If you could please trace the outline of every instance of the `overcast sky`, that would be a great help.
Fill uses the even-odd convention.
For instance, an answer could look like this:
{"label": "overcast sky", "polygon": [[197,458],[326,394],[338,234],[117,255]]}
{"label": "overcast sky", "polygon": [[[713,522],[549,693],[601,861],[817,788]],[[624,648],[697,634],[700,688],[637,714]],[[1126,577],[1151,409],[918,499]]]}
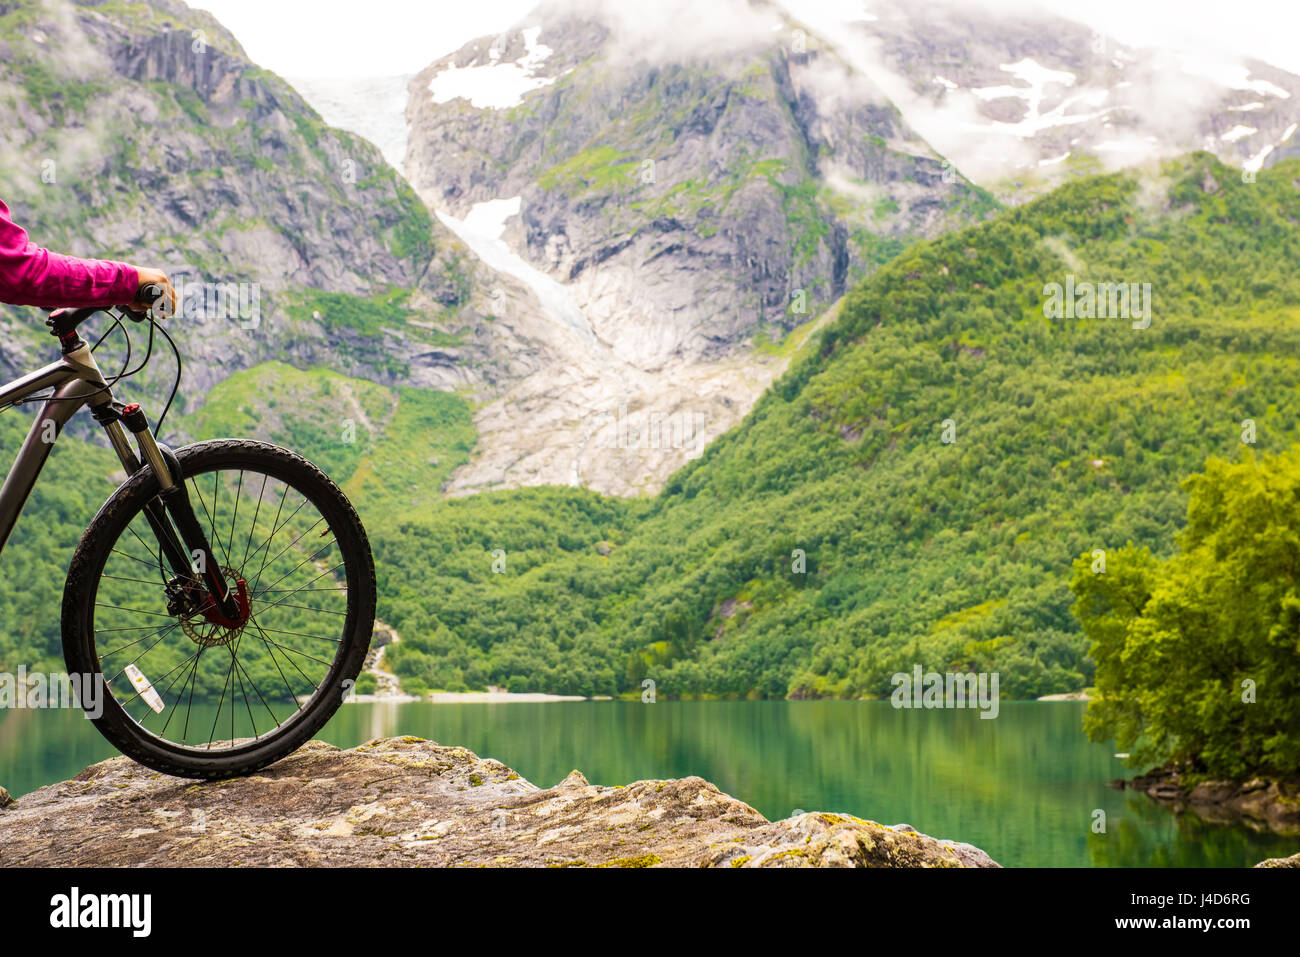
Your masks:
{"label": "overcast sky", "polygon": [[[513,25],[536,6],[536,0],[309,0],[195,0],[190,5],[210,10],[238,38],[254,61],[285,76],[377,76],[413,73],[478,36],[496,34]],[[1182,48],[1216,54],[1253,56],[1300,74],[1300,3],[1292,0],[1170,0],[1041,0],[1042,5],[1129,44]],[[782,0],[795,17],[806,11],[810,22],[853,17],[857,11],[871,9],[870,0]],[[992,3],[1023,5],[1024,0],[978,0],[984,5]],[[625,0],[644,10],[657,0]]]}

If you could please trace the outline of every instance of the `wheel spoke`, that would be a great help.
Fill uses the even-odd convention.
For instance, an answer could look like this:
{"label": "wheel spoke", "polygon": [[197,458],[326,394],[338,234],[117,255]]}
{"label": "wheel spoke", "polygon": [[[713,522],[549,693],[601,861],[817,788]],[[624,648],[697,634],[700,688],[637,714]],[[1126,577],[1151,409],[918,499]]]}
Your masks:
{"label": "wheel spoke", "polygon": [[[283,575],[272,584],[277,584],[291,575],[304,565],[314,560],[319,556],[321,552],[335,543],[332,539],[331,542],[327,543],[310,556],[302,561],[293,569]],[[317,578],[322,577],[319,574]]]}
{"label": "wheel spoke", "polygon": [[[329,667],[333,664],[302,651],[280,644],[273,639],[266,636],[266,630],[259,624],[255,621],[250,620],[250,623],[254,625],[262,636],[264,640],[268,642],[285,653],[291,652]],[[292,664],[297,667],[296,663],[291,659],[285,658]],[[302,676],[309,681],[312,680],[304,674]]]}
{"label": "wheel spoke", "polygon": [[346,617],[346,613],[327,609],[315,608],[311,606],[288,603],[282,600],[266,606],[258,611],[261,613],[272,608],[280,607],[300,609],[312,611],[320,613],[342,617]]}
{"label": "wheel spoke", "polygon": [[112,552],[141,563],[151,568],[158,568],[156,562],[147,562],[135,556],[131,555],[116,548],[112,548]]}
{"label": "wheel spoke", "polygon": [[[160,732],[160,736],[165,735],[172,718],[179,710],[180,699],[185,687],[184,682],[181,687],[181,691],[177,693],[176,707],[169,709],[168,716]],[[190,672],[191,676],[190,680],[193,681],[193,677],[197,675],[198,660],[204,650],[202,646],[186,661],[192,660],[194,664]],[[176,678],[168,687],[169,691]],[[188,725],[188,709],[187,711],[187,727]],[[192,687],[191,689],[191,703],[192,701]]]}
{"label": "wheel spoke", "polygon": [[234,506],[232,514],[230,534],[229,537],[229,545],[226,551],[227,555],[233,551],[234,535],[238,512],[239,502],[239,497],[242,490],[244,471],[241,469],[234,497]]}
{"label": "wheel spoke", "polygon": [[[217,710],[214,717],[212,730],[209,735],[208,744],[209,749],[211,748],[224,701],[226,688],[229,684],[231,675],[233,671],[233,657],[231,666],[227,671],[225,682],[223,684],[221,695],[217,705]],[[232,745],[234,740],[233,727],[233,702],[232,705]]]}
{"label": "wheel spoke", "polygon": [[[279,606],[303,589],[296,589],[288,591],[289,593],[274,603],[265,606],[259,611],[263,611]],[[341,563],[323,571],[308,582],[309,584],[335,571],[340,568],[345,566]],[[285,589],[271,589],[269,590],[264,590],[255,595],[250,595],[250,599],[259,597],[269,591],[282,591]],[[311,591],[337,591],[337,589],[305,589]]]}
{"label": "wheel spoke", "polygon": [[[227,565],[229,565],[229,557],[225,552],[221,542],[215,535],[215,527],[216,521],[215,516],[216,502],[214,498],[213,512],[209,511],[196,482],[191,480],[191,484],[199,498],[202,506],[209,519],[210,529],[208,540],[210,547],[222,548],[222,557]],[[214,472],[214,497],[219,485],[220,472]]]}
{"label": "wheel spoke", "polygon": [[240,564],[241,570],[247,562],[252,539],[256,526],[258,516],[260,513],[260,508],[269,476],[263,474],[263,480],[260,488],[253,519],[249,529],[249,533],[244,554]]}
{"label": "wheel spoke", "polygon": [[[176,627],[180,623],[174,623],[156,633],[159,639],[152,644],[138,657],[143,657],[143,654],[147,654],[151,650]],[[106,679],[106,684],[122,676],[125,672],[125,666],[122,671],[120,671],[110,679]],[[145,641],[149,637],[154,637],[152,636],[146,636]],[[124,649],[117,649],[118,652]],[[102,656],[101,657],[101,666],[102,664]],[[115,652],[109,653],[111,654],[117,653]]]}
{"label": "wheel spoke", "polygon": [[279,634],[302,637],[314,638],[318,640],[324,640],[336,643],[341,643],[342,638],[333,638],[326,636],[319,636],[306,633],[298,632],[285,631],[262,626],[265,631],[275,634]]}
{"label": "wheel spoke", "polygon": [[[260,581],[261,574],[267,566],[270,553],[269,547],[272,540],[280,529],[288,525],[306,503],[305,498],[303,503],[299,504],[292,514],[281,524],[277,525],[273,524],[273,529],[271,534],[261,546],[253,553],[255,558],[259,551],[266,547],[266,551],[254,585],[254,590]],[[289,488],[286,484],[285,492],[282,496],[281,505],[281,509],[284,503],[284,494],[286,496]]]}

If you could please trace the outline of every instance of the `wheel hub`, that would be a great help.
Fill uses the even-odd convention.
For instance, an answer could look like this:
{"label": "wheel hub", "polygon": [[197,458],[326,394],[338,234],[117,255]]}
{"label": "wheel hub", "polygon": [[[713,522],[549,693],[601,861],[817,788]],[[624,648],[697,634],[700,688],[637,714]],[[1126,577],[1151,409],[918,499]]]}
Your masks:
{"label": "wheel hub", "polygon": [[173,580],[168,587],[169,611],[179,618],[182,630],[192,641],[205,648],[230,644],[242,631],[250,616],[247,582],[231,568],[223,566],[222,571],[227,581],[235,584],[234,596],[238,607],[238,617],[233,619],[224,616],[219,606],[197,582]]}

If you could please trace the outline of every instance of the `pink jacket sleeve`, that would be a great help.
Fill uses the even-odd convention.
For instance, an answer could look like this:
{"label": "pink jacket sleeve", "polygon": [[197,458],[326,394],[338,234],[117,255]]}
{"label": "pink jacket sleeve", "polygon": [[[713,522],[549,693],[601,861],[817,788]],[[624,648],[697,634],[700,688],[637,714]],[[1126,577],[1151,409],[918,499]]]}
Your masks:
{"label": "pink jacket sleeve", "polygon": [[123,305],[135,300],[139,287],[138,273],[134,267],[120,262],[80,259],[50,252],[30,242],[26,231],[12,221],[6,204],[0,200],[0,302],[49,308]]}

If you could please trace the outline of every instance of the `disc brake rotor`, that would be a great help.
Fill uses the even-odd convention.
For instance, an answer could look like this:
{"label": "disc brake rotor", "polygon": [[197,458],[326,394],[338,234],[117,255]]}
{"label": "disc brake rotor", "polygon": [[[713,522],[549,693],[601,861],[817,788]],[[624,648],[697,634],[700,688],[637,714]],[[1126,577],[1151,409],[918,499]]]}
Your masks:
{"label": "disc brake rotor", "polygon": [[[216,615],[202,611],[191,601],[186,609],[173,608],[173,613],[180,611],[179,617],[182,631],[195,643],[205,648],[228,645],[241,633],[247,620],[246,587],[242,581],[238,581],[239,598],[243,604],[245,621],[235,625],[212,620]],[[223,565],[222,571],[227,581],[233,584],[238,580],[235,570]],[[202,596],[204,606],[209,605],[206,594],[199,588],[197,593]]]}

